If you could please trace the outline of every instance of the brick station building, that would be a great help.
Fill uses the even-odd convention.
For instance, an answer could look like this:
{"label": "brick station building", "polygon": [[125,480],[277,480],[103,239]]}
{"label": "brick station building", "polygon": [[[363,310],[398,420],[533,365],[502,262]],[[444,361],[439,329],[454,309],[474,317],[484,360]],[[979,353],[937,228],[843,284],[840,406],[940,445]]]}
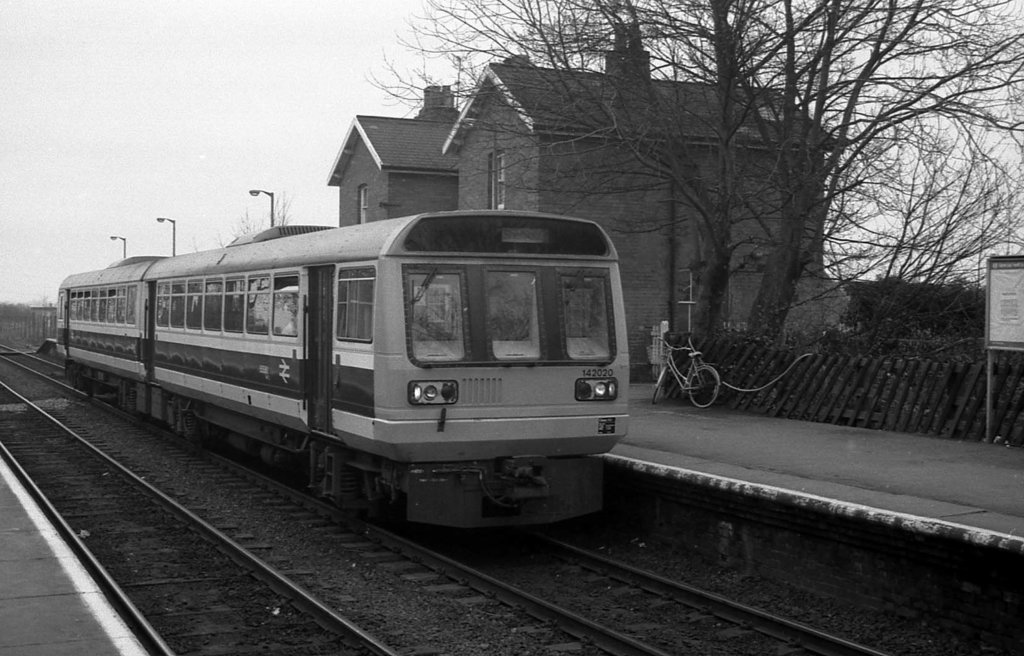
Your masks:
{"label": "brick station building", "polygon": [[[689,330],[688,313],[701,270],[692,208],[679,201],[671,183],[638,165],[636,156],[607,130],[619,111],[634,121],[653,105],[643,99],[643,89],[692,108],[692,144],[712,161],[709,134],[699,126],[701,113],[713,111],[706,85],[651,80],[646,53],[627,43],[608,54],[605,73],[559,71],[538,67],[520,56],[489,65],[459,111],[449,87],[427,87],[422,109],[414,119],[360,116],[354,118],[333,166],[328,184],[339,188],[339,226],[431,211],[462,209],[512,209],[562,214],[595,220],[609,231],[619,253],[626,303],[632,377],[641,380],[649,376],[648,352],[653,330],[667,319],[672,329]],[[743,321],[753,301],[762,261],[756,238],[744,239],[744,229],[764,241],[764,221],[734,228],[733,238],[750,244],[735,251],[725,311],[726,320]],[[645,82],[632,93],[627,76],[639,76]]]}

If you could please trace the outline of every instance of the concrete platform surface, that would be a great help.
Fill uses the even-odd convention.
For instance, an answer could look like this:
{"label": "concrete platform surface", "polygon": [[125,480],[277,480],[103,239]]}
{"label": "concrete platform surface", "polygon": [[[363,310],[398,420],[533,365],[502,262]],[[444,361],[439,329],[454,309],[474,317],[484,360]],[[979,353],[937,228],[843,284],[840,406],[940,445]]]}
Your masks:
{"label": "concrete platform surface", "polygon": [[146,652],[106,599],[91,577],[4,461],[0,459],[0,656],[111,656],[120,655],[145,656]]}
{"label": "concrete platform surface", "polygon": [[719,407],[698,410],[687,401],[671,399],[651,406],[651,385],[631,385],[629,435],[611,452],[615,456],[671,467],[741,485],[762,487],[761,494],[787,493],[847,504],[859,512],[903,515],[931,521],[932,527],[944,524],[953,530],[993,532],[1012,541],[1019,540],[1024,554],[1024,449],[988,444],[776,418]]}

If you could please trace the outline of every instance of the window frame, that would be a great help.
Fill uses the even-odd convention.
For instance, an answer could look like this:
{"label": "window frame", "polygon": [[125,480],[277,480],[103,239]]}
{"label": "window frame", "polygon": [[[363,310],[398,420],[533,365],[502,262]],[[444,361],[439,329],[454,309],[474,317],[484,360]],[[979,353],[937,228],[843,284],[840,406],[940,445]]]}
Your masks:
{"label": "window frame", "polygon": [[191,331],[201,331],[204,329],[205,291],[205,280],[202,278],[189,278],[186,282],[185,323],[185,329]]}
{"label": "window frame", "polygon": [[[270,333],[274,338],[297,339],[301,331],[302,314],[301,301],[301,278],[298,271],[274,272],[271,287],[271,322]],[[291,313],[291,319],[286,325],[291,324],[293,327],[291,332],[279,332],[278,323],[280,314],[279,299],[287,295],[291,296],[294,309]],[[291,285],[286,289],[278,289],[279,281],[287,281],[294,280],[294,291],[290,291]]]}
{"label": "window frame", "polygon": [[356,218],[358,224],[364,224],[368,222],[369,199],[368,189],[368,185],[364,183],[358,186],[357,190],[356,207]]}
{"label": "window frame", "polygon": [[[208,277],[203,279],[203,288],[202,299],[203,311],[202,330],[205,332],[212,332],[219,333],[223,332],[224,304],[224,279],[221,277]],[[217,302],[216,308],[211,307],[211,303],[215,298]],[[211,322],[214,315],[216,318],[216,324],[211,326]],[[210,290],[211,285],[220,287],[215,291]]]}
{"label": "window frame", "polygon": [[[373,343],[375,322],[376,278],[377,272],[374,266],[359,266],[357,267],[339,267],[335,277],[335,315],[334,338],[337,342]],[[354,288],[363,291],[368,287],[368,302],[360,293],[354,299],[350,292]],[[345,284],[345,311],[342,313],[342,288]],[[367,329],[364,334],[362,319],[368,315],[369,319]],[[355,330],[351,332],[347,331],[342,335],[343,322],[346,328],[354,326]],[[355,308],[355,313],[349,310]]]}
{"label": "window frame", "polygon": [[[560,348],[567,359],[573,363],[593,363],[613,360],[616,355],[616,341],[614,317],[615,310],[611,290],[611,277],[609,269],[588,267],[572,268],[562,266],[555,269],[556,289],[559,310],[558,327],[562,342]],[[589,357],[578,357],[573,355],[573,351],[570,347],[569,340],[574,338],[570,335],[568,308],[568,301],[565,296],[565,280],[575,278],[588,279],[600,279],[602,283],[600,292],[603,300],[606,342],[605,346],[607,352]]]}
{"label": "window frame", "polygon": [[[246,277],[242,275],[224,277],[222,309],[222,325],[221,332],[235,334],[245,334],[246,316]],[[229,300],[237,300],[240,299],[237,310],[229,307]],[[228,328],[230,316],[232,328]]]}
{"label": "window frame", "polygon": [[[459,365],[471,362],[473,352],[471,319],[469,309],[469,301],[471,293],[468,282],[469,277],[466,265],[440,262],[435,264],[428,263],[403,266],[402,277],[405,331],[407,343],[407,355],[414,364],[425,367]],[[416,345],[428,341],[416,338],[414,327],[416,320],[414,307],[430,289],[423,293],[414,291],[416,286],[411,283],[414,276],[423,276],[424,282],[434,283],[437,276],[455,276],[458,281],[458,305],[453,316],[458,318],[459,335],[457,340],[445,340],[458,343],[461,348],[461,356],[450,358],[425,358],[417,356]]]}
{"label": "window frame", "polygon": [[487,176],[488,186],[488,208],[501,210],[506,208],[506,178],[507,160],[506,153],[502,150],[494,150],[488,154],[487,162],[488,168]]}
{"label": "window frame", "polygon": [[[272,306],[273,278],[271,272],[261,272],[247,275],[245,287],[245,314],[244,331],[246,335],[261,336],[270,336],[272,321]],[[258,329],[258,322],[260,310],[262,310],[264,325],[263,329]],[[258,286],[265,281],[266,287]],[[254,290],[252,286],[255,283],[257,286]]]}
{"label": "window frame", "polygon": [[[562,263],[538,263],[532,266],[508,262],[468,262],[464,264],[419,262],[402,265],[403,307],[406,341],[406,356],[413,365],[424,368],[448,366],[493,366],[497,367],[542,366],[604,366],[614,361],[618,352],[615,321],[616,308],[612,283],[613,273],[611,267],[591,266],[570,267]],[[460,282],[462,343],[465,348],[461,358],[425,357],[416,349],[417,341],[426,342],[431,340],[415,339],[415,324],[419,321],[414,313],[414,281],[430,275],[458,275]],[[512,350],[504,356],[494,348],[494,332],[489,324],[491,320],[489,276],[509,273],[532,274],[535,329],[531,327],[529,343],[538,344],[535,352],[522,351],[514,358]],[[566,296],[565,281],[578,276],[589,279],[598,279],[603,306],[602,311],[601,339],[594,342],[588,354],[586,340],[594,337],[585,330],[571,331],[569,323],[571,308],[565,307]],[[591,318],[580,314],[577,319],[586,322]],[[529,345],[508,344],[509,348]],[[440,340],[438,353],[443,345],[445,340]],[[573,344],[572,339],[584,340]]]}

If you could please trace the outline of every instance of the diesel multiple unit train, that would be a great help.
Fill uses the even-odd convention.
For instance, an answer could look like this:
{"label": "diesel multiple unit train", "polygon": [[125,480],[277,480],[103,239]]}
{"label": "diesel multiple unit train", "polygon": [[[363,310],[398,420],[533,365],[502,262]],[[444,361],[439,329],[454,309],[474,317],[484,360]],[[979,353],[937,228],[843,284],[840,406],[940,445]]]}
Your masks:
{"label": "diesel multiple unit train", "polygon": [[597,511],[601,506],[603,454],[627,432],[628,354],[617,255],[606,233],[592,221],[537,213],[462,211],[424,214],[341,228],[282,226],[237,240],[226,248],[172,257],[127,258],[105,269],[67,277],[59,291],[59,340],[69,378],[79,389],[115,398],[120,406],[167,423],[185,437],[206,443],[223,440],[272,462],[300,468],[311,490],[347,508],[445,526],[474,527],[546,523]]}

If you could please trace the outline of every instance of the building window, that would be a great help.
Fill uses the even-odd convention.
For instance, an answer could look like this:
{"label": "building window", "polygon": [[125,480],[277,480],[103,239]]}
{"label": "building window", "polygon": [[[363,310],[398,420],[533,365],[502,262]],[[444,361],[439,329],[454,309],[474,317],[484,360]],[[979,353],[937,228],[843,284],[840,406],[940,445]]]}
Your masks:
{"label": "building window", "polygon": [[488,209],[504,209],[506,200],[505,196],[506,186],[506,159],[503,151],[494,151],[488,155],[488,196],[489,200],[488,205]]}
{"label": "building window", "polygon": [[360,225],[368,222],[368,190],[367,185],[363,184],[358,187],[357,198],[357,221]]}

